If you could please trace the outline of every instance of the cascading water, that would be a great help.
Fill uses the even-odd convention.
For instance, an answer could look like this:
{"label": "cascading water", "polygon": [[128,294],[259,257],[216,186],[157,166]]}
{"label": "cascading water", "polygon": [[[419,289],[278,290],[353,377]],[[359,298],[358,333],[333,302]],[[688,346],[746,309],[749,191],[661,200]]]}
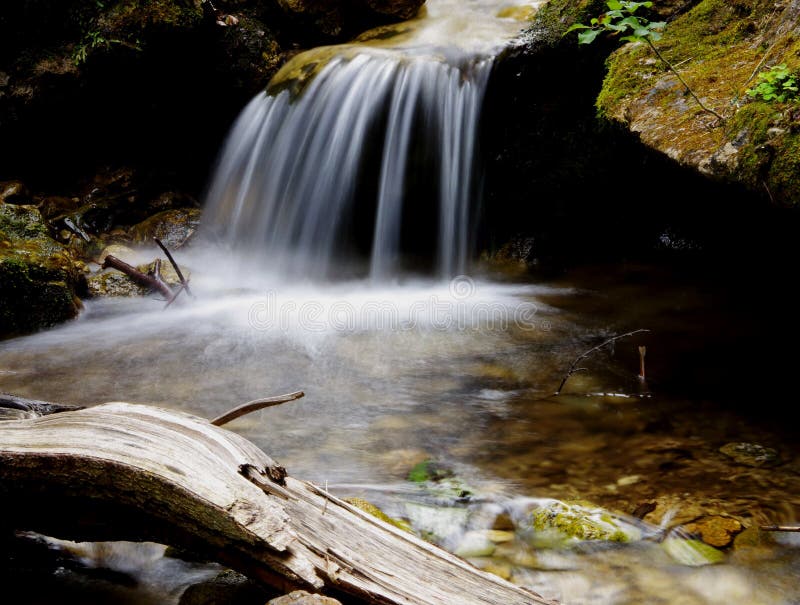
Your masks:
{"label": "cascading water", "polygon": [[[492,63],[492,54],[521,24],[493,16],[497,4],[476,0],[450,12],[451,0],[432,1],[426,17],[401,30],[398,41],[386,36],[385,27],[379,40],[321,50],[328,61],[300,91],[292,90],[292,72],[314,71],[319,63],[320,50],[298,57],[274,79],[269,91],[256,97],[242,113],[229,138],[207,198],[205,222],[222,240],[235,248],[264,253],[271,265],[292,275],[328,275],[332,264],[347,253],[354,223],[369,233],[369,275],[377,281],[397,273],[404,241],[430,233],[435,242],[425,242],[435,257],[436,272],[445,277],[465,272],[470,250],[470,226],[478,196],[477,130],[481,103]],[[411,201],[419,205],[418,194],[423,196],[426,207],[413,213],[417,224],[405,234],[403,227]]]}

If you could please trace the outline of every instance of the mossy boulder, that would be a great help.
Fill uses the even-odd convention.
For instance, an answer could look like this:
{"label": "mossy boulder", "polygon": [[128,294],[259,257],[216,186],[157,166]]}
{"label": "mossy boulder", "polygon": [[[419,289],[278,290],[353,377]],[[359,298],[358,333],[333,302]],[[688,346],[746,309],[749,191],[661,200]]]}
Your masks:
{"label": "mossy boulder", "polygon": [[702,0],[687,11],[673,13],[661,39],[657,44],[659,51],[668,61],[678,65],[682,76],[704,104],[723,116],[724,122],[700,107],[686,92],[685,88],[645,44],[626,44],[608,58],[608,72],[597,100],[597,112],[605,119],[621,124],[638,135],[643,143],[665,154],[677,162],[722,182],[739,184],[774,204],[789,206],[800,204],[800,180],[796,176],[800,170],[800,106],[796,103],[770,103],[750,99],[745,93],[759,71],[783,62],[792,70],[800,69],[800,27],[797,22],[798,2],[781,5],[776,13],[774,3],[763,0]]}
{"label": "mossy boulder", "polygon": [[76,316],[79,311],[80,303],[75,294],[79,281],[81,264],[73,258],[68,250],[50,238],[41,215],[35,207],[0,203],[0,338],[29,332],[56,324]]}

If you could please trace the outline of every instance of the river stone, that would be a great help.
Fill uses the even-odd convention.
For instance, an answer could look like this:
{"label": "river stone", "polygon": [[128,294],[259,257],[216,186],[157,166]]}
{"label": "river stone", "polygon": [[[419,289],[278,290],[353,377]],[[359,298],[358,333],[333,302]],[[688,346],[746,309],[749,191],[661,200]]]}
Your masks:
{"label": "river stone", "polygon": [[691,534],[700,536],[703,542],[711,546],[718,548],[724,548],[732,544],[736,535],[743,530],[742,524],[736,519],[729,517],[715,515],[702,518],[682,526],[682,529]]}
{"label": "river stone", "polygon": [[733,459],[736,463],[752,467],[771,467],[779,465],[783,463],[777,450],[753,443],[741,442],[734,442],[723,445],[719,450],[723,454]]}
{"label": "river stone", "polygon": [[696,567],[712,564],[720,563],[724,560],[725,556],[721,551],[698,540],[675,538],[667,538],[661,544],[662,548],[673,560],[682,565]]}
{"label": "river stone", "polygon": [[4,182],[0,182],[0,203],[19,204],[25,204],[30,202],[30,193],[25,185],[20,181],[6,181]]}
{"label": "river stone", "polygon": [[147,294],[148,290],[132,281],[127,275],[115,269],[107,269],[103,271],[87,278],[87,292],[90,297],[123,297],[142,296]]}
{"label": "river stone", "polygon": [[527,522],[533,542],[538,542],[542,537],[555,536],[562,539],[580,541],[592,541],[596,540],[616,542],[628,542],[641,539],[641,531],[633,525],[625,522],[620,518],[609,511],[589,504],[563,502],[556,500],[544,500],[529,513]]}
{"label": "river stone", "polygon": [[97,258],[97,263],[102,265],[106,257],[109,255],[113,256],[130,264],[134,262],[133,260],[137,254],[132,248],[119,244],[113,244],[104,248]]}
{"label": "river stone", "polygon": [[131,228],[129,234],[134,241],[140,243],[153,243],[153,238],[158,238],[169,248],[180,248],[189,242],[198,227],[201,214],[200,210],[196,208],[184,208],[159,212]]}
{"label": "river stone", "polygon": [[341,602],[332,598],[316,594],[312,594],[302,590],[298,590],[271,600],[266,605],[341,605]]}
{"label": "river stone", "polygon": [[453,552],[457,555],[464,558],[483,557],[491,556],[497,547],[490,539],[486,532],[481,530],[468,531],[464,534]]}

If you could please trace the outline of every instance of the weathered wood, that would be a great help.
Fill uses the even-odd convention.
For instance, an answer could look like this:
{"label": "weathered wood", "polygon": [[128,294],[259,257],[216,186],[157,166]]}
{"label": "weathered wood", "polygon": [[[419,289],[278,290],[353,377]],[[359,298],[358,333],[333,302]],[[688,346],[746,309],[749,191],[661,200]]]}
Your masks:
{"label": "weathered wood", "polygon": [[269,407],[275,406],[302,398],[305,392],[297,391],[288,394],[258,399],[244,403],[215,418],[210,420],[211,424],[218,426],[222,426],[244,415]]}
{"label": "weathered wood", "polygon": [[153,407],[111,402],[88,409],[32,419],[0,422],[0,505],[12,507],[14,513],[0,518],[12,521],[17,529],[28,529],[63,538],[90,540],[128,539],[157,541],[187,548],[221,562],[261,582],[285,590],[325,591],[350,603],[424,605],[529,605],[550,603],[533,593],[479,570],[459,558],[375,518],[307,482],[288,477],[284,469],[248,440],[192,415]]}

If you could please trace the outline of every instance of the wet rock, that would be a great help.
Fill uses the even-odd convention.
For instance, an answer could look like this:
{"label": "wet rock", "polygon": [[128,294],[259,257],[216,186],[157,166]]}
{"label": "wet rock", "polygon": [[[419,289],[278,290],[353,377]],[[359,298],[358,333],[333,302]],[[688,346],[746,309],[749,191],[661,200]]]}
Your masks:
{"label": "wet rock", "polygon": [[736,535],[743,530],[742,524],[734,518],[716,515],[702,518],[690,523],[683,525],[681,528],[690,534],[699,536],[704,543],[717,548],[724,548],[732,544]]}
{"label": "wet rock", "polygon": [[486,259],[493,265],[505,266],[511,268],[518,268],[523,269],[532,267],[536,265],[535,250],[535,241],[533,237],[521,235],[516,235],[492,255],[487,255]]}
{"label": "wet rock", "polygon": [[108,269],[87,278],[87,292],[90,297],[121,297],[142,296],[148,293],[147,289],[138,285],[134,282],[126,275],[121,272],[114,269]]}
{"label": "wet rock", "polygon": [[137,254],[134,250],[127,246],[119,244],[113,244],[104,248],[95,261],[99,264],[102,265],[106,257],[109,255],[113,256],[132,265]]}
{"label": "wet rock", "polygon": [[544,500],[538,502],[530,512],[527,519],[521,526],[527,531],[529,539],[534,542],[552,542],[597,540],[617,542],[628,542],[640,539],[641,531],[633,525],[607,510],[587,504],[562,502],[557,500]]}
{"label": "wet rock", "polygon": [[187,244],[195,233],[199,223],[201,211],[195,208],[183,208],[161,212],[132,227],[129,233],[132,240],[138,243],[152,243],[154,238],[158,238],[169,248],[179,248]]}
{"label": "wet rock", "polygon": [[719,451],[739,464],[756,468],[765,467],[771,467],[779,465],[783,463],[777,450],[754,443],[738,442],[732,442],[721,447]]}
{"label": "wet rock", "polygon": [[413,17],[424,3],[424,0],[356,0],[348,6],[336,0],[277,0],[282,9],[288,14],[312,27],[327,36],[338,37],[358,31],[363,31],[371,27],[394,21],[405,20]]}
{"label": "wet rock", "polygon": [[47,196],[41,202],[38,207],[42,215],[45,219],[50,220],[59,216],[68,214],[75,211],[81,205],[80,198],[76,197],[54,196]]}
{"label": "wet rock", "polygon": [[262,605],[270,595],[256,583],[239,573],[229,570],[224,570],[209,580],[188,587],[181,596],[178,605],[217,605],[221,603],[233,605]]}
{"label": "wet rock", "polygon": [[675,561],[682,565],[695,567],[719,563],[725,560],[725,555],[721,551],[698,540],[675,538],[667,538],[661,544],[662,549]]}
{"label": "wet rock", "polygon": [[80,273],[75,260],[69,251],[48,236],[46,226],[39,211],[34,206],[0,204],[0,337],[24,333],[51,326],[76,316],[80,308],[80,303],[75,293],[80,281]]}
{"label": "wet rock", "polygon": [[0,182],[0,203],[19,204],[29,204],[31,199],[30,193],[25,185],[20,181],[7,181],[5,182]]}
{"label": "wet rock", "polygon": [[332,598],[316,594],[312,594],[302,590],[298,590],[271,600],[266,605],[341,605],[340,601]]}

